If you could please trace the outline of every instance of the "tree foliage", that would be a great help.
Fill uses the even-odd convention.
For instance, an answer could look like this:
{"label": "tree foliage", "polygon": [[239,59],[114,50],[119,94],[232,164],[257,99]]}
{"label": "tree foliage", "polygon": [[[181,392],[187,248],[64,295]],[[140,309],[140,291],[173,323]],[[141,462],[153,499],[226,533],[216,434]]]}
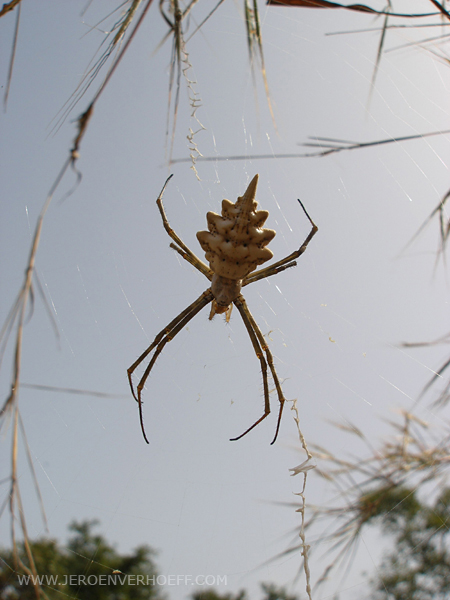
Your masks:
{"label": "tree foliage", "polygon": [[419,501],[414,490],[403,488],[395,488],[391,491],[385,490],[377,512],[382,518],[383,530],[395,537],[394,551],[386,557],[382,563],[377,580],[374,581],[376,600],[447,600],[450,596],[450,553],[448,545],[448,536],[450,529],[450,488],[445,488],[433,504],[429,506]]}
{"label": "tree foliage", "polygon": [[[191,600],[248,600],[248,596],[246,591],[242,590],[234,594],[230,593],[220,594],[213,588],[209,588],[204,590],[198,590],[191,595]],[[262,600],[300,600],[298,596],[289,594],[284,587],[280,587],[273,584],[262,583],[261,586],[263,594]]]}
{"label": "tree foliage", "polygon": [[[88,600],[162,600],[163,596],[156,583],[157,569],[153,559],[155,552],[147,545],[137,547],[131,554],[120,554],[102,535],[93,533],[93,528],[98,522],[94,521],[74,522],[68,528],[73,532],[66,547],[62,547],[55,539],[42,538],[30,544],[34,559],[36,570],[40,578],[41,595],[50,599],[73,598],[81,598]],[[22,579],[22,574],[16,570],[14,554],[12,550],[2,550],[0,568],[0,600],[36,600],[36,589],[31,580]],[[18,549],[20,558],[24,561],[26,552],[24,544],[20,544]],[[143,576],[139,584],[137,576]]]}

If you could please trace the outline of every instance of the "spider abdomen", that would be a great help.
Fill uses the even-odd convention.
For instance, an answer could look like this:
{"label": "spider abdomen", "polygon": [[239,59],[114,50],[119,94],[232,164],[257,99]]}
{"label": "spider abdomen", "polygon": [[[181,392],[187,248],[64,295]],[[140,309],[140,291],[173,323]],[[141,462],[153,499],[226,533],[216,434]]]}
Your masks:
{"label": "spider abdomen", "polygon": [[201,231],[197,233],[197,237],[213,272],[218,275],[227,279],[241,280],[260,265],[272,258],[273,252],[265,246],[275,237],[275,230],[262,228],[269,214],[268,211],[258,211],[255,198],[258,179],[256,174],[243,196],[238,198],[236,204],[226,199],[222,202],[222,215],[211,212],[207,213],[208,231]]}

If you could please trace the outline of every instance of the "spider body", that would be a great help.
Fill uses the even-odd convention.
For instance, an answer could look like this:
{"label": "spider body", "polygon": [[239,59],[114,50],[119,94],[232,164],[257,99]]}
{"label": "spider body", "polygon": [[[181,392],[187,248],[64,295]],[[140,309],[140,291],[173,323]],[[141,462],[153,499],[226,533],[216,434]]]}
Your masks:
{"label": "spider body", "polygon": [[261,228],[269,216],[268,211],[257,211],[256,192],[259,176],[255,175],[243,196],[238,198],[236,204],[224,199],[222,203],[222,215],[211,212],[207,213],[208,231],[201,231],[197,233],[197,238],[203,250],[213,272],[211,289],[214,298],[210,315],[211,320],[215,314],[227,313],[227,322],[231,313],[232,303],[238,296],[242,287],[243,279],[260,265],[273,257],[273,253],[266,246],[277,233],[273,230]]}
{"label": "spider body", "polygon": [[[266,247],[276,234],[274,230],[262,228],[269,215],[268,211],[258,210],[255,198],[259,175],[255,175],[243,196],[239,197],[235,204],[225,199],[222,203],[222,215],[211,212],[207,213],[208,231],[197,232],[197,238],[211,267],[205,264],[187,247],[170,227],[162,203],[162,197],[171,175],[167,180],[157,200],[157,204],[167,233],[175,243],[169,245],[211,281],[211,286],[157,335],[152,343],[128,370],[128,378],[133,396],[138,403],[141,427],[145,441],[149,443],[144,430],[141,394],[146,381],[159,355],[167,342],[171,341],[198,312],[208,304],[212,303],[210,319],[216,314],[226,314],[226,320],[229,321],[233,304],[236,306],[243,320],[262,370],[265,406],[263,415],[241,435],[231,440],[235,441],[244,436],[270,414],[269,391],[267,373],[267,363],[270,369],[277,393],[280,406],[273,444],[277,437],[285,401],[274,365],[272,355],[259,328],[249,310],[241,291],[242,287],[259,280],[276,274],[297,264],[295,259],[303,253],[318,229],[299,200],[302,207],[312,226],[311,231],[299,249],[272,265],[254,272],[256,268],[273,257],[272,251]],[[135,370],[154,349],[154,353],[135,391],[132,382],[132,375]]]}
{"label": "spider body", "polygon": [[222,216],[212,212],[207,212],[207,222],[209,231],[201,231],[197,233],[197,238],[214,273],[227,279],[241,280],[260,265],[273,257],[273,253],[265,246],[277,235],[274,230],[261,228],[269,216],[268,211],[257,211],[256,190],[259,176],[255,175],[243,196],[238,198],[235,204],[225,199],[222,203]]}

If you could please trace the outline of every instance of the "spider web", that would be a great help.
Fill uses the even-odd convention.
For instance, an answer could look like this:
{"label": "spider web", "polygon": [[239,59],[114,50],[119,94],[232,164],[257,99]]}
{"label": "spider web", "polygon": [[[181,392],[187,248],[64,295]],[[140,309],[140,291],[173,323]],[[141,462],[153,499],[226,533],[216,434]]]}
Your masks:
{"label": "spider web", "polygon": [[[96,109],[77,166],[84,177],[72,195],[59,202],[78,180],[69,172],[45,220],[36,268],[47,302],[59,329],[58,340],[38,291],[24,333],[20,397],[21,412],[52,536],[65,540],[69,521],[99,518],[102,533],[124,553],[145,542],[159,551],[157,562],[161,575],[226,576],[228,585],[218,585],[221,594],[247,588],[251,597],[259,596],[259,582],[274,582],[304,596],[304,581],[293,583],[301,564],[300,552],[271,561],[297,539],[300,514],[277,503],[294,503],[303,483],[288,472],[305,459],[292,415],[286,406],[278,442],[271,448],[278,406],[272,392],[272,415],[240,442],[230,443],[263,413],[260,366],[236,309],[228,325],[218,316],[210,323],[206,308],[163,351],[144,390],[144,415],[150,447],[142,440],[136,407],[127,388],[126,369],[169,321],[208,287],[206,279],[171,250],[154,201],[169,171],[165,164],[169,47],[150,57],[165,31],[154,6]],[[196,163],[199,181],[187,163],[177,163],[164,200],[169,223],[186,244],[204,260],[194,234],[205,227],[207,210],[219,211],[223,197],[235,201],[253,175],[259,173],[258,202],[270,214],[267,226],[278,232],[270,246],[277,261],[298,247],[310,228],[296,200],[300,197],[320,230],[296,268],[246,287],[243,294],[271,349],[286,399],[295,399],[307,445],[322,445],[339,455],[361,453],[360,445],[328,422],[354,423],[366,431],[374,447],[390,430],[385,421],[396,409],[414,409],[417,417],[439,424],[445,413],[434,414],[427,402],[415,403],[422,388],[443,362],[443,347],[403,349],[399,342],[437,339],[447,330],[448,288],[444,267],[435,268],[438,233],[431,225],[408,247],[408,242],[448,189],[448,140],[444,136],[315,159],[224,159],[234,156],[294,154],[309,136],[364,141],[448,129],[448,67],[426,49],[406,45],[423,37],[414,30],[394,30],[390,47],[405,46],[384,55],[368,102],[380,31],[328,37],[326,33],[382,26],[370,16],[339,11],[304,10],[260,6],[266,69],[277,127],[275,131],[257,67],[253,75],[245,56],[247,39],[241,16],[233,3],[224,3],[189,43],[190,92],[181,92],[172,157],[187,159],[197,116],[206,129],[193,137],[200,153],[218,161]],[[23,6],[19,42],[7,113],[3,117],[3,168],[1,309],[4,320],[21,284],[34,223],[74,135],[73,122],[64,121],[55,137],[48,137],[46,128],[71,94],[105,34],[89,27],[110,11],[110,2],[98,2],[80,19],[79,5]],[[362,598],[369,591],[362,571],[373,572],[385,547],[376,532],[365,533],[348,575],[344,567],[317,593],[317,597]],[[19,476],[30,538],[45,533],[24,449],[19,448]],[[310,536],[312,583],[316,583],[330,559],[316,529]],[[325,483],[309,474],[306,489],[306,505],[323,504],[331,495]],[[8,346],[2,363],[2,394],[8,396],[13,348]],[[186,598],[194,589],[190,583],[165,587],[171,600]],[[428,2],[407,0],[396,9],[423,12]],[[14,27],[5,19],[2,51],[8,53]],[[0,524],[7,540],[10,526],[4,514]],[[202,103],[192,118],[192,95]],[[68,390],[97,391],[100,395],[72,393]]]}

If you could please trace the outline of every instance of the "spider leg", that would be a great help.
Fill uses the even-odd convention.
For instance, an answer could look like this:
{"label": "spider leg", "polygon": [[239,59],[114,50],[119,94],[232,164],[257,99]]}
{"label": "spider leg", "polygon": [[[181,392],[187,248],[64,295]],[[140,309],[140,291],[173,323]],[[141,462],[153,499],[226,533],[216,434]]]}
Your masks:
{"label": "spider leg", "polygon": [[[277,392],[280,406],[276,429],[274,437],[271,443],[272,444],[276,441],[278,434],[285,401],[274,365],[272,355],[265,341],[260,329],[250,311],[243,296],[240,294],[234,303],[240,313],[251,339],[255,352],[261,363],[264,391],[265,407],[263,416],[257,420],[254,424],[238,437],[230,439],[235,441],[243,437],[266,418],[270,413],[270,404],[267,377],[267,365],[268,362],[270,368]],[[267,363],[264,358],[263,351],[265,352],[267,359]]]}
{"label": "spider leg", "polygon": [[297,266],[297,261],[292,261],[287,264],[279,266],[273,265],[257,272],[253,273],[257,277],[250,276],[246,279],[243,280],[242,287],[244,287],[249,284],[262,279],[266,278],[270,276],[275,275],[289,268]]}
{"label": "spider leg", "polygon": [[[213,294],[209,288],[202,295],[183,311],[156,336],[154,341],[128,369],[128,379],[133,396],[139,405],[139,413],[141,428],[145,441],[149,443],[148,439],[146,435],[143,420],[142,403],[141,396],[142,390],[157,358],[163,349],[166,343],[171,341],[197,313],[213,300]],[[155,347],[157,347],[137,387],[137,395],[133,387],[132,375],[135,370]]]}
{"label": "spider leg", "polygon": [[293,252],[283,259],[263,269],[254,272],[245,278],[242,285],[244,286],[264,278],[274,275],[287,268],[295,266],[296,264],[295,260],[303,254],[311,240],[317,232],[318,228],[312,220],[305,208],[302,202],[298,200],[312,226],[311,231],[302,244],[299,249]]}
{"label": "spider leg", "polygon": [[176,244],[169,245],[174,249],[186,260],[210,280],[212,279],[213,273],[209,267],[204,263],[187,247],[170,226],[163,206],[162,199],[166,186],[173,175],[170,175],[167,179],[157,199],[157,205],[161,215],[164,227],[167,233]]}
{"label": "spider leg", "polygon": [[[213,277],[213,271],[208,268],[208,272],[205,272],[199,268],[199,266],[196,261],[200,260],[194,255],[190,255],[179,248],[172,242],[169,246],[176,251],[188,262],[193,266],[198,269],[211,281]],[[204,263],[202,263],[205,267]]]}

